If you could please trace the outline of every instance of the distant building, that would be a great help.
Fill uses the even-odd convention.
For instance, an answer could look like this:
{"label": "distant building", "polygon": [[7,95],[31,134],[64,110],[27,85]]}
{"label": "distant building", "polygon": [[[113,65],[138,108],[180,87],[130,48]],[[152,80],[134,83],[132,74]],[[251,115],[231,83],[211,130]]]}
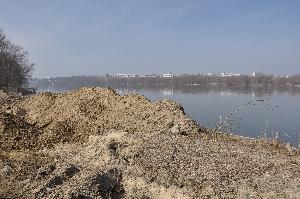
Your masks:
{"label": "distant building", "polygon": [[253,72],[251,76],[254,77],[261,77],[265,75],[263,73]]}
{"label": "distant building", "polygon": [[219,75],[222,77],[237,77],[242,75],[238,73],[234,73],[224,72]]}
{"label": "distant building", "polygon": [[139,75],[139,77],[146,78],[154,77],[158,77],[159,76],[155,74],[152,74],[148,75]]}
{"label": "distant building", "polygon": [[118,74],[114,75],[114,77],[121,78],[128,78],[137,77],[137,75],[135,74]]}
{"label": "distant building", "polygon": [[166,78],[170,78],[176,76],[172,73],[165,73],[167,74],[162,74],[162,77]]}
{"label": "distant building", "polygon": [[291,76],[287,75],[281,75],[278,77],[283,78],[289,78]]}

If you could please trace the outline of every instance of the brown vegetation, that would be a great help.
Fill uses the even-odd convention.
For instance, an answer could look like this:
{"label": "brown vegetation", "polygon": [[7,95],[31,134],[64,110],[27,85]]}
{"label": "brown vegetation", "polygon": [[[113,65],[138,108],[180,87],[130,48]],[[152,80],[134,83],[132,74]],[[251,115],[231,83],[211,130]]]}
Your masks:
{"label": "brown vegetation", "polygon": [[28,86],[29,80],[31,76],[31,72],[33,69],[33,65],[28,59],[28,55],[26,51],[20,46],[13,43],[9,40],[7,38],[0,28],[0,88],[5,89],[17,91],[26,92]]}

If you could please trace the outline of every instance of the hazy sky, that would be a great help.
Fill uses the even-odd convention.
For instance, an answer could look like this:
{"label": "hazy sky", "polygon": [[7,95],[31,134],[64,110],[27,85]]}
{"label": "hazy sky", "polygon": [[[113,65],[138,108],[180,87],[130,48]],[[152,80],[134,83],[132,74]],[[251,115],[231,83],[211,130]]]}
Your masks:
{"label": "hazy sky", "polygon": [[36,65],[34,76],[40,77],[49,76],[66,76],[84,74],[143,73],[163,73],[167,72],[182,73],[215,72],[231,71],[243,73],[249,73],[253,71],[263,72],[282,73],[300,73],[300,0],[23,0],[0,0],[0,26],[12,41],[23,46],[30,54],[30,58]]}

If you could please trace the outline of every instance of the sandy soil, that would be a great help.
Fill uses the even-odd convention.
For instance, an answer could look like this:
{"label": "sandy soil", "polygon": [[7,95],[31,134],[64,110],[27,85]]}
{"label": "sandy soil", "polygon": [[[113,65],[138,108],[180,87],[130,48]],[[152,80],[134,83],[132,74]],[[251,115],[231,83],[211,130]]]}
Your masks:
{"label": "sandy soil", "polygon": [[300,198],[300,156],[299,152],[275,140],[249,139],[216,132],[202,127],[187,116],[180,105],[172,101],[167,100],[152,102],[142,96],[134,94],[126,96],[120,96],[110,89],[92,88],[84,88],[79,90],[62,94],[43,93],[25,97],[0,92],[0,198],[186,198]]}

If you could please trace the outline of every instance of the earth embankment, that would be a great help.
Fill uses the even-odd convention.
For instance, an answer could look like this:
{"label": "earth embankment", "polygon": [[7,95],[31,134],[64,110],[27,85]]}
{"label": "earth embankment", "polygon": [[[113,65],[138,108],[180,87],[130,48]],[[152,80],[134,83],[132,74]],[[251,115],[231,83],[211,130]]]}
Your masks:
{"label": "earth embankment", "polygon": [[111,89],[93,88],[83,88],[79,90],[60,94],[48,93],[42,93],[25,97],[0,92],[0,197],[9,198],[295,198],[300,197],[300,157],[298,152],[276,141],[243,138],[214,132],[204,128],[188,117],[181,106],[173,101],[167,100],[152,102],[142,96],[135,94],[121,96]]}

